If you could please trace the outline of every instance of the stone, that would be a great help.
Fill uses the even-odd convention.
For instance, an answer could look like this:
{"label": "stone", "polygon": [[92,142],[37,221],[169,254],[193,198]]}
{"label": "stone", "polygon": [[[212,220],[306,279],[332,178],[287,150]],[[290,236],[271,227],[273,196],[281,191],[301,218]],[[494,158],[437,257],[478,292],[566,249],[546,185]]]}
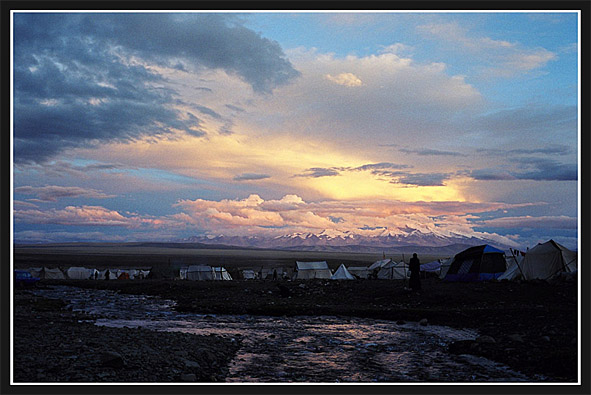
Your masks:
{"label": "stone", "polygon": [[492,337],[490,336],[485,335],[478,337],[476,340],[476,342],[481,343],[485,343],[492,344],[496,343],[495,339]]}
{"label": "stone", "polygon": [[518,334],[512,334],[508,336],[509,339],[516,342],[523,342],[523,338]]}
{"label": "stone", "polygon": [[106,351],[101,353],[100,357],[100,361],[102,366],[117,368],[124,367],[126,364],[123,358],[119,353],[111,351]]}
{"label": "stone", "polygon": [[548,336],[543,336],[542,335],[541,340],[545,342],[550,342],[550,337]]}
{"label": "stone", "polygon": [[182,359],[185,366],[185,367],[190,368],[194,368],[199,369],[200,367],[199,363],[191,360],[186,359]]}
{"label": "stone", "polygon": [[194,374],[181,374],[181,381],[186,382],[195,382],[196,380],[196,375]]}
{"label": "stone", "polygon": [[422,318],[419,322],[420,325],[423,326],[427,326],[428,322],[428,321],[425,317],[423,320]]}

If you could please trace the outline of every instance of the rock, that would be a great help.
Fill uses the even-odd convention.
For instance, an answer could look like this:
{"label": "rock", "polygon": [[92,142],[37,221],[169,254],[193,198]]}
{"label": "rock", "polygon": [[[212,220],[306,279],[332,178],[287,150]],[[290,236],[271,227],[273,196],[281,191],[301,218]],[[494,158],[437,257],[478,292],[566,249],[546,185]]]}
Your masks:
{"label": "rock", "polygon": [[476,340],[476,342],[481,343],[485,343],[492,344],[496,343],[495,339],[492,337],[490,336],[485,335],[478,337]]}
{"label": "rock", "polygon": [[117,368],[124,367],[126,364],[123,358],[119,353],[111,351],[106,351],[101,353],[100,357],[100,361],[102,366]]}
{"label": "rock", "polygon": [[196,362],[191,360],[186,359],[182,359],[183,363],[184,363],[185,367],[190,368],[194,368],[199,369],[200,367],[199,363]]}
{"label": "rock", "polygon": [[523,338],[518,334],[512,334],[508,336],[509,339],[516,342],[523,342]]}
{"label": "rock", "polygon": [[542,335],[541,340],[545,342],[550,342],[550,337],[548,336],[543,336]]}
{"label": "rock", "polygon": [[186,382],[195,382],[196,380],[196,375],[194,374],[181,374],[181,381]]}
{"label": "rock", "polygon": [[420,325],[423,326],[427,326],[428,322],[428,321],[425,317],[423,320],[422,318],[419,322]]}

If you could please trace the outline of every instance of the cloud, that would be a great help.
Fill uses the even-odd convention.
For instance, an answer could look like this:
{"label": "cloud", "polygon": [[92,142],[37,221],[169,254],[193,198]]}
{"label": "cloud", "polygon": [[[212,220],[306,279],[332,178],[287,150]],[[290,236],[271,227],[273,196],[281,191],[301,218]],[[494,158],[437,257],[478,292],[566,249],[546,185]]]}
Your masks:
{"label": "cloud", "polygon": [[458,157],[461,156],[465,156],[465,155],[457,152],[432,149],[414,149],[400,148],[399,151],[405,153],[416,154],[422,156],[454,156]]}
{"label": "cloud", "polygon": [[244,173],[236,176],[232,179],[235,181],[259,180],[264,179],[272,177],[271,176],[267,174],[248,173]]}
{"label": "cloud", "polygon": [[454,50],[465,51],[490,65],[486,73],[497,76],[510,77],[544,67],[550,61],[557,59],[556,54],[544,48],[528,48],[518,43],[495,39],[484,36],[480,36],[455,22],[448,23],[437,23],[421,25],[416,28],[419,32],[429,37],[451,45]]}
{"label": "cloud", "polygon": [[351,73],[340,73],[339,75],[333,76],[329,74],[325,75],[325,78],[339,85],[350,87],[355,87],[362,86],[363,82],[355,75]]}
{"label": "cloud", "polygon": [[15,222],[34,224],[50,224],[76,226],[98,226],[136,228],[143,226],[149,226],[158,227],[164,225],[164,221],[160,219],[135,215],[124,216],[117,211],[108,209],[100,206],[68,206],[62,209],[54,209],[44,210],[34,209],[14,210],[14,216]]}
{"label": "cloud", "polygon": [[513,162],[519,163],[520,171],[512,171],[501,169],[481,169],[469,171],[467,174],[471,177],[477,180],[523,180],[546,181],[578,181],[578,168],[577,164],[564,164],[552,159],[529,157],[524,158],[513,158]]}
{"label": "cloud", "polygon": [[296,195],[287,195],[278,200],[265,200],[257,195],[251,195],[247,198],[239,200],[226,199],[218,201],[200,199],[194,200],[180,200],[175,206],[181,209],[182,213],[171,215],[171,219],[183,223],[205,233],[231,235],[281,235],[297,232],[317,232],[321,230],[328,230],[370,236],[382,235],[389,232],[395,234],[408,227],[427,233],[432,232],[441,235],[465,235],[469,237],[475,235],[492,237],[507,242],[503,237],[495,234],[476,232],[474,228],[474,220],[479,218],[472,213],[495,211],[525,206],[500,203],[439,202],[418,202],[410,203],[390,200],[354,201],[340,201],[332,200],[317,202],[307,202]]}
{"label": "cloud", "polygon": [[[246,82],[257,92],[269,93],[278,86],[288,83],[299,75],[286,58],[278,44],[240,25],[237,18],[231,15],[207,14],[36,14],[16,13],[14,19],[14,127],[15,163],[42,162],[68,148],[96,146],[102,142],[119,141],[125,142],[146,136],[164,136],[179,131],[202,137],[206,133],[174,107],[176,91],[168,87],[161,68],[199,72],[204,69],[221,70]],[[214,118],[220,117],[215,111],[196,103],[194,108]]]}
{"label": "cloud", "polygon": [[340,173],[337,168],[309,168],[303,173],[293,176],[295,177],[318,178],[323,177],[336,176],[340,175]]}
{"label": "cloud", "polygon": [[88,198],[101,199],[115,197],[114,195],[108,195],[100,191],[93,189],[86,189],[78,187],[47,186],[43,187],[22,186],[14,189],[14,193],[37,196],[38,201],[47,202],[55,202],[59,199],[64,198],[75,198],[84,197]]}
{"label": "cloud", "polygon": [[541,216],[537,217],[525,216],[520,217],[503,217],[477,222],[482,226],[502,228],[528,228],[549,229],[547,228],[556,229],[578,229],[578,221],[576,217],[560,216]]}

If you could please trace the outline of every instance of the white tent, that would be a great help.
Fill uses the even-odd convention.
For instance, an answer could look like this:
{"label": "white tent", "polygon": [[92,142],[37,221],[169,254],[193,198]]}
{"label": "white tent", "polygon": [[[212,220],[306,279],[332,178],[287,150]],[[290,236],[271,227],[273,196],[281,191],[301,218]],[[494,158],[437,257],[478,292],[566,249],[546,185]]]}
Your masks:
{"label": "white tent", "polygon": [[507,256],[506,254],[505,260],[506,258],[507,269],[502,275],[497,278],[497,280],[516,280],[522,277],[520,267],[522,264],[524,257],[520,255],[514,256],[511,255]]}
{"label": "white tent", "polygon": [[232,280],[232,278],[225,268],[223,267],[213,267],[214,276],[214,280]]}
{"label": "white tent", "polygon": [[351,274],[357,278],[361,279],[365,279],[369,278],[370,272],[370,271],[368,267],[360,266],[352,266],[347,268],[347,269]]}
{"label": "white tent", "polygon": [[44,267],[42,273],[42,277],[40,278],[51,279],[65,279],[64,273],[58,268],[52,268]]}
{"label": "white tent", "polygon": [[355,278],[347,269],[344,265],[342,263],[331,277],[332,280],[355,280]]}
{"label": "white tent", "polygon": [[189,265],[186,275],[187,280],[194,280],[192,281],[201,280],[214,280],[214,271],[211,266],[203,265],[194,265],[190,266]]}
{"label": "white tent", "polygon": [[391,262],[392,262],[392,259],[384,259],[375,262],[367,268],[371,271],[375,270],[376,269],[380,269]]}
{"label": "white tent", "polygon": [[94,279],[94,273],[95,269],[90,269],[82,267],[71,267],[67,269],[66,274],[67,278],[72,279]]}
{"label": "white tent", "polygon": [[150,272],[150,270],[141,270],[140,268],[137,278],[140,279],[146,279],[148,276]]}
{"label": "white tent", "polygon": [[549,242],[539,244],[526,252],[525,256],[522,263],[520,263],[521,269],[525,280],[538,279],[547,279],[559,273],[564,272],[570,273],[577,271],[577,253],[568,249],[552,240],[547,241]]}
{"label": "white tent", "polygon": [[181,267],[179,270],[179,278],[182,280],[186,280],[187,278],[187,276],[188,266],[186,267]]}
{"label": "white tent", "polygon": [[439,278],[441,279],[445,278],[446,275],[450,267],[453,260],[453,257],[451,257],[446,260],[442,261],[440,269]]}
{"label": "white tent", "polygon": [[38,278],[42,278],[42,274],[43,268],[41,267],[37,268],[30,268],[26,269],[31,275],[33,277]]}
{"label": "white tent", "polygon": [[302,262],[296,261],[296,265],[294,270],[295,274],[294,279],[313,279],[317,278],[322,279],[331,279],[332,274],[326,262],[327,261],[315,262]]}
{"label": "white tent", "polygon": [[377,274],[377,279],[402,280],[406,278],[410,278],[410,271],[408,265],[403,262],[396,263],[398,262],[391,261],[385,265],[380,268]]}
{"label": "white tent", "polygon": [[256,272],[253,270],[243,270],[242,272],[243,278],[249,280],[258,278],[257,277]]}
{"label": "white tent", "polygon": [[420,265],[420,271],[423,272],[436,273],[440,273],[441,268],[442,264],[439,260],[436,260],[431,262],[423,264]]}

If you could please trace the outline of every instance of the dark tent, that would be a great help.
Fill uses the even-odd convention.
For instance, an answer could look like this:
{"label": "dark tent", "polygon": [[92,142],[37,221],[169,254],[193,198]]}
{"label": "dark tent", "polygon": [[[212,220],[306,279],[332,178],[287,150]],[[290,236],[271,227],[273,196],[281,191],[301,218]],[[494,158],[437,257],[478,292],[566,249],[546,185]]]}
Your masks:
{"label": "dark tent", "polygon": [[483,281],[495,279],[502,275],[506,269],[506,263],[503,251],[488,245],[481,245],[469,248],[455,255],[444,279],[446,281]]}

